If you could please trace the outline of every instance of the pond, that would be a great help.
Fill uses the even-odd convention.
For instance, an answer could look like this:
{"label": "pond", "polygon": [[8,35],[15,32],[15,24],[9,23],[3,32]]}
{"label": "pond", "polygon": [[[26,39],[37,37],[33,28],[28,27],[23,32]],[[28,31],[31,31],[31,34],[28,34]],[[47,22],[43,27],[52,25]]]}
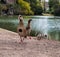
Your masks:
{"label": "pond", "polygon": [[[30,19],[32,19],[31,26],[33,32],[32,35],[35,35],[36,32],[39,33],[37,32],[49,35],[49,38],[57,40],[60,40],[60,17],[54,16],[24,16],[24,23],[26,27],[28,19],[32,18]],[[17,16],[0,16],[0,28],[2,28],[10,30],[16,32],[16,31],[18,24],[19,20],[18,22]]]}

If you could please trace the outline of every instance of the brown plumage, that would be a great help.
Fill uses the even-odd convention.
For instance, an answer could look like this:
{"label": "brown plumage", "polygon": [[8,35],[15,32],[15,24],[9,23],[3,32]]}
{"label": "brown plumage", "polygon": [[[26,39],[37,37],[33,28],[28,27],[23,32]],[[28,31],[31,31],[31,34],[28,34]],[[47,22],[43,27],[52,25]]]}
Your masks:
{"label": "brown plumage", "polygon": [[28,22],[26,29],[28,37],[29,36],[30,36],[31,29],[30,24],[31,26],[30,22],[31,24],[32,19],[29,19]]}
{"label": "brown plumage", "polygon": [[31,20],[32,19],[28,20],[28,24],[26,28],[24,25],[23,18],[20,14],[18,17],[19,23],[17,30],[18,33],[20,37],[21,42],[23,42],[24,38],[28,38],[27,37],[30,33],[30,24]]}

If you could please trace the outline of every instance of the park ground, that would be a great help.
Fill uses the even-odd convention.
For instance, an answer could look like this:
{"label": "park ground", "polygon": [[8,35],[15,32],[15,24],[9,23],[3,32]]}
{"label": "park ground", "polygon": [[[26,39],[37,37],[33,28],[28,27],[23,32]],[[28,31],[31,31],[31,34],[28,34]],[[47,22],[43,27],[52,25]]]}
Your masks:
{"label": "park ground", "polygon": [[24,40],[24,43],[20,44],[19,43],[19,35],[17,33],[13,32],[3,29],[0,28],[0,57],[60,57],[60,42],[58,41],[45,39],[37,40],[36,37],[32,37],[32,39],[27,38],[27,39]]}

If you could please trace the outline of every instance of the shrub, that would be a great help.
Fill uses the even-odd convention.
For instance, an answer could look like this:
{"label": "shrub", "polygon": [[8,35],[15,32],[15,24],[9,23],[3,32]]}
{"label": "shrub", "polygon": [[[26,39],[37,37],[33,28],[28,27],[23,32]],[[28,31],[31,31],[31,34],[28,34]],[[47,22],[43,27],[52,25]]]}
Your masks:
{"label": "shrub", "polygon": [[41,15],[43,11],[42,7],[40,6],[36,6],[35,13],[33,14],[37,15]]}
{"label": "shrub", "polygon": [[60,16],[60,6],[54,10],[54,15],[56,16]]}

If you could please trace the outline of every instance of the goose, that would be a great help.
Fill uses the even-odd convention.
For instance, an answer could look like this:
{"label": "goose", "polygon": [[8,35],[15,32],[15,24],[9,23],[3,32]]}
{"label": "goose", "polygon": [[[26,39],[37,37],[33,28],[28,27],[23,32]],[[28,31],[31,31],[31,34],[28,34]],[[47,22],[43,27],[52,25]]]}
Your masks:
{"label": "goose", "polygon": [[19,23],[17,29],[17,31],[20,37],[20,43],[22,43],[25,37],[26,39],[28,35],[29,36],[31,31],[30,27],[31,29],[30,24],[32,20],[33,19],[29,19],[28,22],[27,26],[25,28],[23,18],[20,14],[18,17]]}

